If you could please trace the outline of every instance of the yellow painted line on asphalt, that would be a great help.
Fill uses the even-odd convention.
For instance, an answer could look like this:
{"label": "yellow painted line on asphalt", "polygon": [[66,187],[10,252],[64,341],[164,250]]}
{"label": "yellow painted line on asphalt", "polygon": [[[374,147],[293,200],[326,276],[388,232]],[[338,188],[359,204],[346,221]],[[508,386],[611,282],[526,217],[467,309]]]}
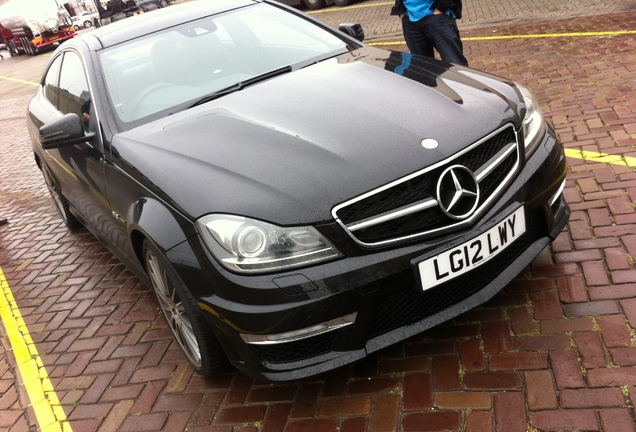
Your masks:
{"label": "yellow painted line on asphalt", "polygon": [[50,381],[45,368],[15,301],[11,289],[0,267],[0,318],[5,328],[22,380],[22,384],[25,388],[39,425],[39,430],[45,432],[73,432]]}
{"label": "yellow painted line on asphalt", "polygon": [[625,156],[621,155],[611,155],[602,153],[573,149],[569,149],[565,148],[565,153],[567,157],[580,159],[592,162],[605,163],[631,167],[636,167],[636,157]]}
{"label": "yellow painted line on asphalt", "polygon": [[17,82],[21,83],[35,86],[39,86],[39,83],[23,80],[5,76],[1,76],[0,74],[0,79]]}

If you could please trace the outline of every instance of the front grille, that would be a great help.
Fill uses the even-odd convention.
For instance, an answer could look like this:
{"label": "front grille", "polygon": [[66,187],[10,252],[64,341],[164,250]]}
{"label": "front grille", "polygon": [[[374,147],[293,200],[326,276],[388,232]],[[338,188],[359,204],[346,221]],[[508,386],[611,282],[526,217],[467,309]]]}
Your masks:
{"label": "front grille", "polygon": [[369,339],[407,325],[415,323],[449,307],[465,299],[481,290],[496,277],[524,252],[536,239],[546,234],[542,232],[545,226],[539,214],[534,214],[526,216],[526,232],[512,243],[506,250],[478,268],[455,278],[450,281],[425,291],[412,287],[416,283],[413,277],[413,283],[406,286],[396,286],[386,290],[378,301],[373,316]]}
{"label": "front grille", "polygon": [[[423,291],[418,287],[414,271],[408,270],[395,274],[382,281],[383,289],[376,300],[369,322],[370,326],[366,335],[366,341],[405,326],[411,325],[436,314],[482,290],[505,269],[509,266],[535,241],[546,234],[546,225],[539,210],[532,214],[526,215],[526,232],[507,247],[506,253],[501,253],[476,269],[430,289]],[[249,345],[250,349],[260,361],[278,364],[298,361],[330,353],[342,342],[339,331],[333,331],[309,338],[287,343],[267,345]]]}
{"label": "front grille", "polygon": [[[519,170],[521,149],[513,125],[506,126],[471,146],[466,150],[434,166],[375,190],[334,208],[334,217],[359,244],[369,247],[380,246],[416,238],[420,239],[428,236],[437,235],[469,225],[485,212],[498,195],[510,184]],[[447,216],[440,207],[437,201],[437,182],[442,172],[451,165],[460,165],[469,169],[477,178],[479,184],[480,196],[476,210],[468,219],[458,221]]]}

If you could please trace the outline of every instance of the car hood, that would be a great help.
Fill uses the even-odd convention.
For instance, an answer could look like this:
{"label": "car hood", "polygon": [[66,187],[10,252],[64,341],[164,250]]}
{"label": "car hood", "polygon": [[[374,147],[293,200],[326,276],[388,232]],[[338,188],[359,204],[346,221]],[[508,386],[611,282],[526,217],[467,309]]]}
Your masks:
{"label": "car hood", "polygon": [[[200,106],[136,128],[112,137],[112,155],[122,168],[192,219],[214,212],[237,214],[261,219],[283,225],[315,223],[332,219],[331,210],[336,205],[396,179],[420,170],[448,157],[506,123],[518,123],[519,97],[513,84],[483,73],[408,54],[367,47],[326,60],[225,96]],[[420,143],[427,138],[433,138],[440,144],[434,149],[426,149]]]}

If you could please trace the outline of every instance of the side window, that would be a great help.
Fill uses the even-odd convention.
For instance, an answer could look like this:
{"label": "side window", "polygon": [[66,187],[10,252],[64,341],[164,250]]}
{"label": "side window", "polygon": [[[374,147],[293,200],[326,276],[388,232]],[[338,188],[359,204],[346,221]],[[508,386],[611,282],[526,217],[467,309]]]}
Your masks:
{"label": "side window", "polygon": [[58,56],[54,61],[49,68],[45,77],[44,82],[44,93],[47,100],[57,108],[58,106],[58,98],[59,92],[58,81],[61,62],[63,56]]}
{"label": "side window", "polygon": [[59,91],[59,109],[63,114],[74,113],[78,115],[86,124],[88,120],[86,116],[90,111],[90,106],[91,98],[88,83],[85,75],[82,61],[78,55],[70,51],[65,53],[61,69]]}

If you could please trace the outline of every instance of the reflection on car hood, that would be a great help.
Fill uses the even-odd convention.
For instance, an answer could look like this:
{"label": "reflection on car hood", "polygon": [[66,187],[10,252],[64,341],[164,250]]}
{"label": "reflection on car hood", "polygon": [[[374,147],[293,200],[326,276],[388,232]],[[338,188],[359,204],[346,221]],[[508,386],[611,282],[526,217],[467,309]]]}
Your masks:
{"label": "reflection on car hood", "polygon": [[[518,96],[513,86],[499,79],[468,69],[460,68],[403,53],[396,53],[367,47],[307,67],[228,95],[201,106],[137,128],[113,137],[113,151],[122,167],[193,218],[212,212],[230,213],[254,217],[285,225],[311,223],[330,220],[332,206],[446,158],[507,122],[518,124],[517,110]],[[436,149],[423,149],[421,140],[432,137],[440,143]]]}

